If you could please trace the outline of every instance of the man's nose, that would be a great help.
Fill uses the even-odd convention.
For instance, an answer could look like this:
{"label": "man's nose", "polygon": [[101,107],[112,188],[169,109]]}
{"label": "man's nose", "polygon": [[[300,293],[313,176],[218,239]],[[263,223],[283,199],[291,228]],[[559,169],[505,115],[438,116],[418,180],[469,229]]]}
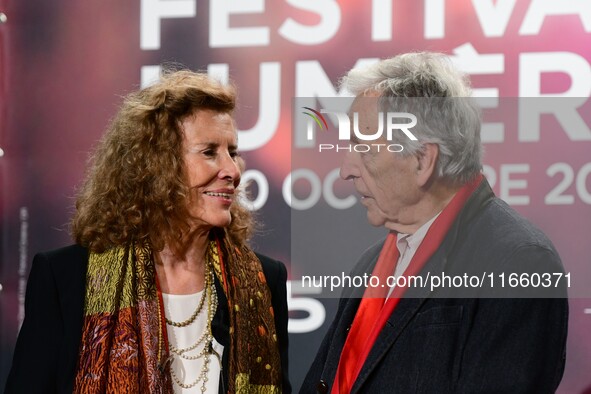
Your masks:
{"label": "man's nose", "polygon": [[358,168],[355,162],[354,153],[350,152],[346,153],[341,164],[340,169],[340,177],[345,180],[350,180],[359,177],[359,173]]}

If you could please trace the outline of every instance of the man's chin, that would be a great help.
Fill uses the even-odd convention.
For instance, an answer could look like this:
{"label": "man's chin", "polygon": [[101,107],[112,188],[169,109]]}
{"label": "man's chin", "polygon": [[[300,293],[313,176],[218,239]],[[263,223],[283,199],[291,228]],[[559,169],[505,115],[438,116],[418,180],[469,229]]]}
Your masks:
{"label": "man's chin", "polygon": [[384,226],[385,222],[384,218],[380,216],[378,216],[368,210],[367,213],[367,219],[370,225],[374,226],[375,227],[380,227]]}

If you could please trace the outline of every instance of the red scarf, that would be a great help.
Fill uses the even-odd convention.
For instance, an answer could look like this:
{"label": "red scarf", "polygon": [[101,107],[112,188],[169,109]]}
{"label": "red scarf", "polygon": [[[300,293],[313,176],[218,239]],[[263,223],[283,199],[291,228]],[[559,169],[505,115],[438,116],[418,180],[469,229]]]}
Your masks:
{"label": "red scarf", "polygon": [[[350,392],[376,340],[382,329],[406,291],[406,287],[397,286],[385,303],[385,297],[388,287],[375,289],[370,287],[366,289],[342,351],[331,394],[346,394]],[[483,176],[478,177],[461,188],[432,224],[403,275],[406,277],[418,275],[426,263],[440,246],[451,226],[469,198],[481,183]],[[396,244],[396,237],[395,233],[389,233],[372,274],[380,278],[380,283],[385,283],[387,276],[394,274],[394,268],[399,257],[399,253]]]}

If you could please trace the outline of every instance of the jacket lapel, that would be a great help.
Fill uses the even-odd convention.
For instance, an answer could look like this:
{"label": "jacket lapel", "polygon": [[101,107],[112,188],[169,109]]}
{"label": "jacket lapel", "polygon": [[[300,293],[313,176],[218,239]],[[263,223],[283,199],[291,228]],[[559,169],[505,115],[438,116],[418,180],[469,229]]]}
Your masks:
{"label": "jacket lapel", "polygon": [[60,360],[58,382],[59,392],[72,392],[78,359],[83,326],[86,276],[88,260],[88,250],[77,245],[69,248],[62,260],[51,260],[52,268],[55,274],[56,286],[59,290],[60,305],[64,329],[62,352],[62,356]]}
{"label": "jacket lapel", "polygon": [[343,309],[338,322],[336,325],[338,331],[334,332],[332,342],[329,348],[324,369],[321,375],[332,384],[334,381],[338,367],[342,350],[346,341],[350,328],[355,316],[361,300],[360,298],[349,298],[341,302],[345,302]]}
{"label": "jacket lapel", "polygon": [[352,388],[351,393],[361,392],[361,388],[374,369],[375,369],[410,323],[414,317],[420,310],[427,298],[423,298],[415,299],[407,298],[401,300],[381,331],[368,356]]}
{"label": "jacket lapel", "polygon": [[[333,332],[333,338],[331,342],[322,374],[324,378],[329,380],[331,385],[334,380],[340,359],[341,353],[358,309],[365,289],[363,288],[354,288],[342,295],[337,314],[338,322],[334,322],[337,331]],[[351,275],[361,275],[372,272],[384,242],[384,239],[373,246],[363,257],[359,263],[351,273]]]}
{"label": "jacket lapel", "polygon": [[[429,298],[432,295],[428,286],[409,288],[394,310],[379,334],[352,388],[351,393],[361,392],[361,387],[398,339],[408,328],[414,318],[421,310],[424,304]],[[420,274],[423,277],[424,283],[428,283],[427,273],[434,274],[444,271],[444,268],[447,262],[447,244],[453,241],[454,236],[446,238],[435,253],[424,266]]]}

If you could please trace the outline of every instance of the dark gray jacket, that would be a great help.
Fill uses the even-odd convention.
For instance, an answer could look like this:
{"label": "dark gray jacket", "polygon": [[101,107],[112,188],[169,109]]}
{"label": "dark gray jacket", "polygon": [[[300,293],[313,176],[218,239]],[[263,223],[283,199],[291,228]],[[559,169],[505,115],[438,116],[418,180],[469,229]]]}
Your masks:
{"label": "dark gray jacket", "polygon": [[[511,294],[521,297],[548,295],[556,298],[486,298],[493,296],[507,296],[508,292],[494,293],[501,286],[499,281],[493,289],[479,289],[465,293],[429,293],[428,289],[413,289],[398,304],[377,339],[352,389],[354,393],[554,393],[564,372],[568,316],[568,303],[564,282],[547,293],[535,292],[528,288]],[[507,273],[560,273],[564,272],[559,256],[546,236],[494,195],[484,179],[459,214],[439,248],[426,264],[421,275],[445,272],[450,275],[468,272]],[[341,299],[336,316],[303,383],[300,393],[330,392],[343,346],[360,302],[360,291],[351,290]],[[351,275],[371,273],[383,244],[379,243],[364,254]]]}

